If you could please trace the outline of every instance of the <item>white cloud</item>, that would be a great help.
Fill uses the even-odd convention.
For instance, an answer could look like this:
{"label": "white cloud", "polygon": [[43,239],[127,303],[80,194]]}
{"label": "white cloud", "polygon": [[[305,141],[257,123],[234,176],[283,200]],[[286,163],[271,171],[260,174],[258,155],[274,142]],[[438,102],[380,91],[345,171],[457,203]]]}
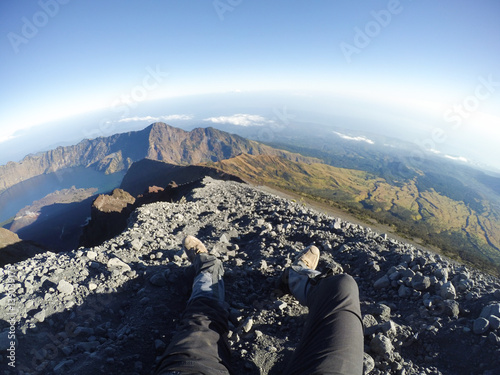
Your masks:
{"label": "white cloud", "polygon": [[355,141],[360,141],[365,142],[371,144],[373,144],[376,143],[368,138],[362,136],[354,137],[349,136],[338,132],[332,132],[334,133],[343,139]]}
{"label": "white cloud", "polygon": [[229,124],[237,126],[241,126],[245,127],[252,126],[262,126],[274,123],[274,120],[268,120],[262,116],[258,115],[242,114],[237,114],[230,116],[226,116],[212,117],[203,120],[209,122],[220,124]]}
{"label": "white cloud", "polygon": [[9,134],[5,135],[0,135],[0,143],[2,143],[10,140],[15,138],[17,137],[12,134]]}
{"label": "white cloud", "polygon": [[469,163],[469,160],[466,158],[462,156],[453,156],[446,154],[445,154],[438,150],[434,149],[429,149],[426,151],[428,151],[434,154],[439,155],[442,157],[456,161],[464,162],[465,163]]}
{"label": "white cloud", "polygon": [[466,163],[469,163],[469,160],[467,158],[460,156],[457,157],[449,155],[444,155],[444,157],[449,159]]}
{"label": "white cloud", "polygon": [[182,120],[189,120],[193,118],[193,115],[175,114],[173,115],[169,115],[156,117],[150,116],[139,117],[137,116],[133,117],[123,118],[118,121],[119,123],[130,122],[146,122],[144,121],[153,122],[163,121]]}

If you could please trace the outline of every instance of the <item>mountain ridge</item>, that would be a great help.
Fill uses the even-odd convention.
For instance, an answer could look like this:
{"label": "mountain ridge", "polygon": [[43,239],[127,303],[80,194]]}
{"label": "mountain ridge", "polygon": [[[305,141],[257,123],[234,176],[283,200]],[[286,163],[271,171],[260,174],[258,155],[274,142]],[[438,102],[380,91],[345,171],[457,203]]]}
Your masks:
{"label": "mountain ridge", "polygon": [[128,169],[133,162],[148,158],[183,165],[211,161],[215,161],[234,156],[243,152],[253,154],[263,154],[267,153],[284,156],[293,160],[301,160],[306,162],[315,159],[272,148],[272,147],[212,128],[197,128],[189,132],[157,121],[142,130],[84,140],[75,145],[69,146],[60,146],[55,149],[33,155],[29,155],[19,162],[10,162],[0,168],[0,194],[13,185],[39,175],[53,172],[57,172],[66,168],[82,166],[95,169],[109,174]]}

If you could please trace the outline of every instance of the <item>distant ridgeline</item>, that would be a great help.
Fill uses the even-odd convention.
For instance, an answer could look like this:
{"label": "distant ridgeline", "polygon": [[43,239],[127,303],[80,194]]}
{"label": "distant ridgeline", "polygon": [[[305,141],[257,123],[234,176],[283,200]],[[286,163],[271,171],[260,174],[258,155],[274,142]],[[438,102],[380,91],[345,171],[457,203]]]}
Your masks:
{"label": "distant ridgeline", "polygon": [[241,153],[278,155],[298,161],[307,161],[309,158],[283,151],[231,134],[212,128],[198,128],[189,132],[161,123],[154,123],[143,130],[113,135],[108,137],[102,137],[90,140],[86,139],[73,146],[61,147],[45,152],[34,155],[28,155],[20,163],[12,162],[0,167],[0,193],[14,185],[39,175],[60,171],[66,168],[79,167],[91,168],[109,174],[128,169],[133,162],[141,160],[145,158],[183,165],[196,164],[203,162],[222,160],[236,156]]}

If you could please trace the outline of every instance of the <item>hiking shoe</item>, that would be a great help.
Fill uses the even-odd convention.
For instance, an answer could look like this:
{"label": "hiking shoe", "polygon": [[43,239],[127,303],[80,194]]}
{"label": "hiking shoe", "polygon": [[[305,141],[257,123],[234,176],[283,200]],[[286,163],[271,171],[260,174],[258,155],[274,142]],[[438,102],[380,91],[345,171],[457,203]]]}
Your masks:
{"label": "hiking shoe", "polygon": [[208,253],[207,249],[201,241],[195,237],[190,235],[188,235],[183,241],[183,247],[186,254],[191,262],[193,263],[197,254],[204,253]]}
{"label": "hiking shoe", "polygon": [[315,270],[318,265],[319,260],[320,256],[320,251],[316,246],[312,245],[305,249],[299,254],[294,262],[294,265],[300,265],[311,270]]}
{"label": "hiking shoe", "polygon": [[312,245],[300,252],[291,267],[286,268],[282,274],[278,282],[278,288],[287,294],[292,294],[302,305],[306,305],[307,301],[307,296],[310,286],[310,279],[311,279],[321,274],[315,270],[319,263],[320,251],[316,246]]}

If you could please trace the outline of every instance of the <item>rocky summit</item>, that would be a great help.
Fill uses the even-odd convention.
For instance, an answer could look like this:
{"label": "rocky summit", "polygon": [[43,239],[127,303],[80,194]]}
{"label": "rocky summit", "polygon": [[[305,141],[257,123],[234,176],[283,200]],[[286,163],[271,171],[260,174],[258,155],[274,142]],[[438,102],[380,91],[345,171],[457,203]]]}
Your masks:
{"label": "rocky summit", "polygon": [[127,228],[120,234],[98,246],[61,253],[44,253],[27,260],[6,266],[0,270],[1,357],[0,366],[3,374],[149,374],[170,341],[190,293],[189,262],[181,248],[181,240],[189,234],[199,237],[211,252],[222,259],[225,267],[226,299],[230,307],[230,330],[228,338],[232,349],[234,366],[238,374],[283,374],[283,368],[299,341],[307,312],[294,298],[276,289],[276,281],[298,252],[313,243],[321,249],[320,269],[332,268],[335,273],[346,272],[358,281],[365,331],[365,374],[471,374],[492,375],[500,373],[500,280],[373,231],[308,208],[301,204],[265,192],[246,184],[206,178],[202,184],[176,203],[156,202],[137,208],[130,217]]}

